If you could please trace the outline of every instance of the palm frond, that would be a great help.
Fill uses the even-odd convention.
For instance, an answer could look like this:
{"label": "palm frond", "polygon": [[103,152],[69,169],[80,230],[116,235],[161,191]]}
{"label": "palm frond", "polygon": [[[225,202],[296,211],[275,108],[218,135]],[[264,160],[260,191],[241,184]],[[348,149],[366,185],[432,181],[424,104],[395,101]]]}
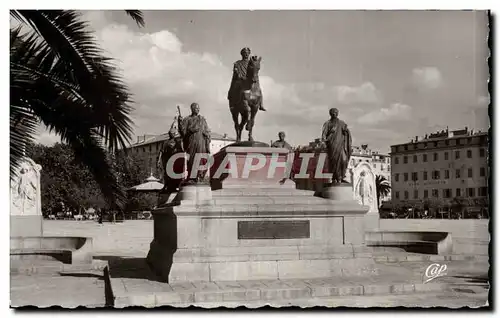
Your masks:
{"label": "palm frond", "polygon": [[132,18],[140,27],[144,27],[145,25],[144,17],[142,11],[138,10],[125,10],[126,14]]}
{"label": "palm frond", "polygon": [[81,21],[79,12],[71,10],[18,10],[17,13],[27,21],[57,58],[57,61],[53,68],[61,76],[67,77],[75,85],[82,96],[87,102],[87,107],[92,108],[96,115],[96,127],[103,132],[104,142],[110,151],[123,147],[130,141],[132,132],[131,121],[129,117],[132,108],[128,105],[131,101],[127,86],[123,82],[118,74],[117,69],[110,58],[106,58],[96,42],[93,32],[89,30],[87,22]]}

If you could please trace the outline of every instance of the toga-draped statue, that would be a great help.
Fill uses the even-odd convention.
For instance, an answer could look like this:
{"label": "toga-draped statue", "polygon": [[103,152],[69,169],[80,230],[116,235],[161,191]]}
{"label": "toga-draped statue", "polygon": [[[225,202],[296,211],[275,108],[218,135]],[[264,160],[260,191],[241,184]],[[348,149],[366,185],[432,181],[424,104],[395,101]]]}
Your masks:
{"label": "toga-draped statue", "polygon": [[322,142],[326,144],[327,154],[327,163],[328,173],[332,173],[332,183],[346,182],[344,179],[350,158],[352,153],[351,142],[352,142],[351,135],[346,123],[338,118],[339,109],[333,108],[329,111],[331,118],[324,123],[322,131]]}
{"label": "toga-draped statue", "polygon": [[[191,115],[185,118],[180,115],[178,117],[178,122],[179,132],[183,141],[183,146],[185,151],[189,156],[187,162],[188,180],[200,182],[205,178],[206,171],[199,171],[197,176],[192,177],[191,174],[195,157],[197,153],[204,154],[209,154],[210,152],[211,133],[205,118],[199,114],[200,108],[197,103],[191,103]],[[206,163],[206,159],[202,159],[200,163],[202,165]]]}

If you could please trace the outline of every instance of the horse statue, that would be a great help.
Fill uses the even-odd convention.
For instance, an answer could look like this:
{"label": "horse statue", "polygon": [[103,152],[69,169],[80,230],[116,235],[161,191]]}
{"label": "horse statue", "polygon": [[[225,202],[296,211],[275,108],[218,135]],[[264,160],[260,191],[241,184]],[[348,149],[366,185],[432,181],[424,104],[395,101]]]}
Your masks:
{"label": "horse statue", "polygon": [[[244,127],[248,132],[248,140],[253,141],[252,132],[256,115],[263,102],[262,93],[259,82],[259,75],[261,57],[251,56],[248,63],[247,74],[246,79],[242,81],[239,85],[234,88],[236,91],[233,98],[229,99],[229,104],[235,128],[237,141],[241,141],[242,132]],[[241,122],[239,119],[239,115],[241,115]]]}

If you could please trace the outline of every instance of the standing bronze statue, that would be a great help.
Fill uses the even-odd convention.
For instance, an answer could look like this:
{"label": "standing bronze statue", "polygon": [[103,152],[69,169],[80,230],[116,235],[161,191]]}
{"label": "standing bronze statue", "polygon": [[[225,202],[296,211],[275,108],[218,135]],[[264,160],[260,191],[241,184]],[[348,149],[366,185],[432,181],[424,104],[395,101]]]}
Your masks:
{"label": "standing bronze statue", "polygon": [[339,111],[335,108],[331,108],[329,112],[331,118],[324,123],[322,131],[322,142],[326,144],[327,154],[327,161],[328,173],[332,173],[332,183],[348,182],[344,180],[349,161],[352,153],[351,143],[352,143],[351,135],[346,123],[338,118]]}
{"label": "standing bronze statue", "polygon": [[[179,132],[183,141],[183,146],[185,151],[189,156],[187,163],[188,181],[195,182],[199,182],[203,180],[207,171],[199,171],[197,176],[191,176],[191,172],[193,167],[194,161],[196,154],[210,154],[211,133],[205,118],[199,114],[200,108],[197,103],[191,103],[191,115],[183,119],[179,113],[178,122]],[[206,164],[206,159],[202,158],[200,164]]]}
{"label": "standing bronze statue", "polygon": [[[167,164],[170,158],[176,154],[184,152],[182,141],[175,126],[175,120],[168,133],[169,137],[166,141],[164,141],[161,149],[159,153],[158,161],[158,165],[161,165],[163,172],[163,179],[164,187],[161,191],[172,192],[177,190],[180,185],[182,178],[178,179],[172,178],[168,172],[167,168]],[[184,170],[185,163],[183,158],[179,158],[174,162],[172,168],[174,173],[178,174],[182,174]]]}
{"label": "standing bronze statue", "polygon": [[[248,48],[243,48],[240,52],[242,59],[235,62],[233,69],[233,74],[230,87],[228,94],[229,106],[232,116],[236,133],[236,137],[237,141],[241,141],[241,136],[244,126],[248,133],[248,140],[253,142],[252,132],[256,115],[258,110],[267,111],[263,106],[263,98],[258,75],[260,68],[261,57],[251,56],[251,50]],[[238,119],[241,114],[241,121]]]}
{"label": "standing bronze statue", "polygon": [[272,143],[271,147],[278,148],[285,148],[289,150],[292,150],[292,148],[285,140],[285,132],[282,131],[278,133],[278,140]]}

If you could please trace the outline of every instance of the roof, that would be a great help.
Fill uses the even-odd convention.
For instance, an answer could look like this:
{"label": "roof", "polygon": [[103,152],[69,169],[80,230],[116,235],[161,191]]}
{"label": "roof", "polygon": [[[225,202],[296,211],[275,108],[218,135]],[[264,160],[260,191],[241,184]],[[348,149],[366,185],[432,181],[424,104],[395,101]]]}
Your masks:
{"label": "roof", "polygon": [[[164,141],[168,139],[169,137],[168,133],[162,133],[164,134],[156,135],[145,135],[147,136],[144,141],[136,142],[134,143],[129,146],[129,148],[151,144]],[[224,137],[224,135],[218,133],[212,132],[211,133],[211,139],[214,140],[221,140],[236,141],[236,139],[228,136]]]}
{"label": "roof", "polygon": [[487,136],[490,134],[487,132],[478,132],[476,133],[464,135],[462,134],[450,136],[447,135],[443,137],[436,137],[419,139],[418,141],[409,142],[391,145],[391,147],[404,146],[404,145],[417,144],[431,142],[435,142],[445,140],[460,139],[467,138],[471,138],[483,136]]}

